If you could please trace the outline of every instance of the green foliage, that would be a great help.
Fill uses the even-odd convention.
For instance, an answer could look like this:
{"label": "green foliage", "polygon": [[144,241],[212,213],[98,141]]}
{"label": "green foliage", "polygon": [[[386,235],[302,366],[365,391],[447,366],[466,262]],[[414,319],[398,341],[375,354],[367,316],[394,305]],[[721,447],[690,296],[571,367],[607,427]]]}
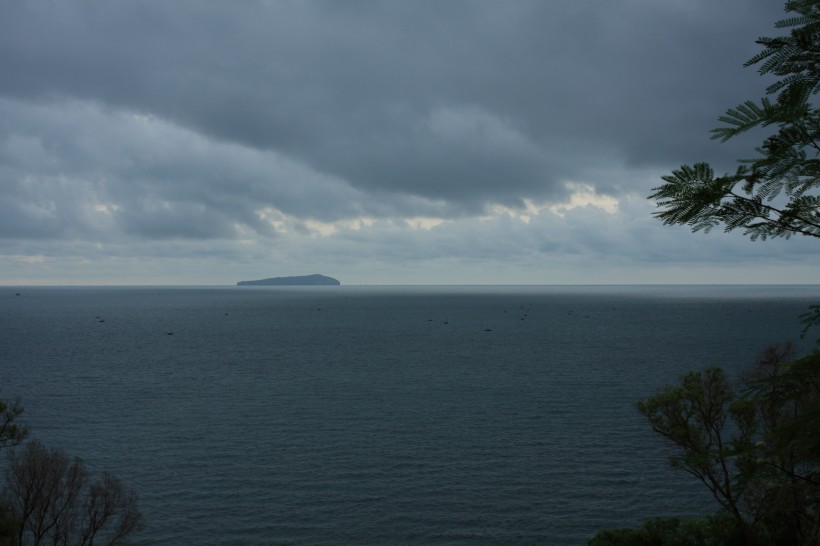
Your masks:
{"label": "green foliage", "polygon": [[681,520],[677,518],[657,518],[646,521],[639,529],[618,529],[601,531],[589,541],[588,546],[746,546],[745,540],[735,527],[732,521],[724,516],[711,516],[703,519]]}
{"label": "green foliage", "polygon": [[712,130],[712,138],[725,141],[751,129],[772,127],[776,129],[755,149],[757,157],[742,160],[735,173],[716,177],[712,168],[705,163],[684,166],[661,179],[666,183],[654,189],[650,196],[662,210],[653,214],[667,225],[688,225],[695,231],[708,231],[721,224],[726,231],[741,229],[754,240],[772,237],[789,237],[796,234],[820,237],[820,121],[820,112],[812,103],[812,98],[820,89],[820,0],[796,0],[786,2],[785,10],[793,15],[775,23],[777,28],[791,28],[791,34],[774,38],[760,38],[757,42],[765,48],[747,62],[746,66],[759,64],[759,72],[780,77],[765,90],[768,95],[776,95],[776,100],[747,101],[726,111],[718,120],[725,125]]}
{"label": "green foliage", "polygon": [[[745,378],[740,389],[734,388],[719,367],[684,375],[680,382],[637,404],[654,429],[677,448],[669,464],[690,473],[708,488],[718,505],[718,511],[707,519],[682,522],[673,519],[649,520],[642,528],[602,531],[589,543],[594,546],[743,544],[752,546],[773,544],[820,546],[820,351],[798,359],[790,344],[765,349],[754,371]],[[718,119],[724,125],[712,131],[712,138],[725,141],[749,130],[771,128],[753,159],[740,160],[736,173],[717,176],[706,162],[683,166],[662,179],[666,182],[650,195],[662,210],[654,214],[667,225],[678,224],[706,232],[721,224],[726,231],[741,229],[754,240],[797,235],[820,237],[820,112],[811,100],[820,90],[820,0],[790,0],[784,5],[790,16],[776,23],[776,28],[791,29],[789,35],[757,40],[765,48],[746,63],[778,78],[765,92],[776,97],[741,103]],[[820,325],[820,305],[813,305],[802,317],[804,335],[813,326]]]}
{"label": "green foliage", "polygon": [[[638,409],[646,416],[654,430],[677,448],[677,454],[671,458],[670,465],[690,473],[706,486],[719,506],[718,515],[729,519],[732,536],[742,536],[741,544],[820,544],[820,352],[796,360],[791,345],[768,347],[739,389],[732,388],[720,367],[684,375],[678,385],[668,387],[656,395],[638,403]],[[619,541],[649,536],[646,525],[644,530],[619,534]],[[702,544],[723,542],[679,542],[670,538],[648,544]],[[644,544],[644,542],[612,542],[612,544]]]}
{"label": "green foliage", "polygon": [[[653,397],[638,403],[638,410],[647,417],[653,429],[680,448],[680,454],[670,458],[670,465],[688,472],[704,484],[721,507],[731,514],[740,525],[744,523],[741,511],[743,492],[742,484],[732,478],[732,459],[738,455],[738,449],[749,444],[753,427],[747,406],[741,403],[735,404],[735,396],[722,369],[710,368],[702,372],[692,372],[682,377],[680,385],[667,387],[664,391]],[[738,436],[732,439],[727,436],[726,426],[730,419],[734,418]]]}
{"label": "green foliage", "polygon": [[[801,338],[804,338],[805,336],[812,327],[820,325],[820,304],[809,305],[809,311],[800,315],[801,323],[804,325],[801,333]],[[818,339],[816,343],[820,344],[820,339]]]}
{"label": "green foliage", "polygon": [[820,352],[815,352],[793,361],[794,352],[790,345],[772,347],[765,351],[758,367],[767,371],[747,381],[747,389],[744,395],[754,402],[764,424],[763,439],[772,456],[776,456],[778,469],[802,481],[820,485],[820,408]]}

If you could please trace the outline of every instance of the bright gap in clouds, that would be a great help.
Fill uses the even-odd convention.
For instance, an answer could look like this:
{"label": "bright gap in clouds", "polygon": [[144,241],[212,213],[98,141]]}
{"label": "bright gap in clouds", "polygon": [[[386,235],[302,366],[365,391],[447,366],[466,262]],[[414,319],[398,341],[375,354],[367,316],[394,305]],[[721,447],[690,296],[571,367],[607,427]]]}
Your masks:
{"label": "bright gap in clouds", "polygon": [[569,202],[553,204],[548,207],[550,211],[562,217],[569,211],[576,208],[590,206],[612,214],[618,214],[618,200],[611,196],[603,195],[599,195],[592,185],[570,182],[565,184],[570,194]]}

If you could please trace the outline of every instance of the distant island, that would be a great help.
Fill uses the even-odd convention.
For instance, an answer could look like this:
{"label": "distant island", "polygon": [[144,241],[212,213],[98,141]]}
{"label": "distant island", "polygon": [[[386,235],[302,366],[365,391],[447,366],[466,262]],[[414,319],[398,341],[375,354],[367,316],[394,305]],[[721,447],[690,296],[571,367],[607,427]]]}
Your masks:
{"label": "distant island", "polygon": [[249,285],[258,286],[316,286],[320,285],[329,286],[337,286],[341,285],[340,281],[334,278],[317,274],[302,276],[291,276],[270,278],[258,280],[240,281],[236,284],[239,286],[245,286]]}

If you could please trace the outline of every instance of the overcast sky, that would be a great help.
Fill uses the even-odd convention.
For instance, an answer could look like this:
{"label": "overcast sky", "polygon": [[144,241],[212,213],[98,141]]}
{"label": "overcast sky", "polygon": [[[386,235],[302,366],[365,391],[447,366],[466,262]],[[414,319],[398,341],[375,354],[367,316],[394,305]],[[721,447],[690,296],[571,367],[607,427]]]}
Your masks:
{"label": "overcast sky", "polygon": [[775,0],[510,0],[218,0],[75,0],[17,0],[0,5],[0,284],[231,284],[243,279],[322,273],[350,284],[757,283],[815,283],[820,262],[819,243],[800,238],[753,243],[739,233],[693,234],[685,227],[667,227],[651,217],[655,205],[645,198],[666,174],[683,163],[709,160],[721,171],[734,168],[735,159],[750,156],[758,137],[719,145],[707,133],[726,108],[762,96],[767,81],[742,63],[758,51],[756,37],[775,34],[783,3]]}

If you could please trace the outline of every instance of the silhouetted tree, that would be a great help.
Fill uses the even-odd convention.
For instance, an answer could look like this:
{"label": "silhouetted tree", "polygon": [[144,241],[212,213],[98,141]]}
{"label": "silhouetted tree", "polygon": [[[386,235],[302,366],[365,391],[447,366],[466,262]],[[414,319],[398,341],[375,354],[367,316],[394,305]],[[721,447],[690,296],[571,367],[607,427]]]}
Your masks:
{"label": "silhouetted tree", "polygon": [[[706,486],[721,509],[707,519],[683,523],[670,519],[648,521],[642,528],[601,531],[590,543],[596,546],[741,544],[750,545],[820,545],[820,352],[797,359],[791,346],[777,346],[767,349],[739,390],[733,387],[720,367],[684,375],[679,383],[637,404],[654,429],[679,450],[669,463],[689,473]],[[758,148],[756,158],[741,160],[736,172],[718,177],[707,163],[685,165],[662,179],[666,182],[650,195],[662,210],[654,214],[666,224],[689,225],[694,232],[722,225],[726,231],[742,228],[753,240],[801,235],[820,238],[820,111],[811,100],[820,90],[820,0],[789,0],[784,5],[789,16],[775,24],[776,28],[791,29],[789,35],[758,40],[764,49],[747,62],[746,66],[759,64],[759,73],[779,76],[758,104],[749,100],[718,118],[725,125],[713,130],[713,138],[723,141],[755,128],[775,128]],[[820,324],[820,306],[815,305],[802,317],[806,328]]]}
{"label": "silhouetted tree", "polygon": [[[142,528],[143,521],[135,493],[127,489],[116,476],[107,472],[97,479],[92,479],[83,461],[76,457],[72,459],[62,450],[47,448],[37,441],[32,441],[17,450],[11,449],[5,474],[5,487],[0,498],[0,546],[29,546],[46,544],[60,546],[126,545],[130,536]],[[16,422],[24,408],[19,401],[11,402],[0,400],[0,448],[15,448],[28,436],[28,428]]]}
{"label": "silhouetted tree", "polygon": [[667,387],[657,394],[638,403],[638,410],[646,416],[653,429],[669,441],[678,452],[670,458],[670,465],[689,473],[705,485],[717,503],[718,511],[705,521],[671,524],[672,520],[653,520],[640,529],[622,529],[598,533],[591,545],[673,544],[820,545],[820,455],[817,423],[820,411],[820,352],[795,360],[793,346],[779,345],[766,349],[754,368],[737,388],[731,385],[722,369],[712,368],[683,375],[679,384]]}
{"label": "silhouetted tree", "polygon": [[[27,437],[28,431],[26,427],[15,422],[23,411],[23,407],[18,400],[12,402],[0,399],[0,450],[18,445]],[[12,514],[10,505],[5,498],[0,497],[0,546],[12,546],[16,544],[18,524]]]}
{"label": "silhouetted tree", "polygon": [[20,451],[11,454],[6,475],[6,496],[12,516],[17,525],[17,545],[22,546],[38,546],[42,544],[88,546],[99,544],[110,546],[128,544],[128,537],[140,529],[143,522],[138,506],[136,494],[126,489],[116,476],[107,473],[92,481],[85,465],[79,458],[70,459],[66,453],[58,449],[49,449],[36,441],[31,441]]}
{"label": "silhouetted tree", "polygon": [[14,422],[24,410],[19,400],[11,402],[0,399],[0,449],[8,447],[12,447],[21,443],[28,436],[28,430],[25,426]]}

